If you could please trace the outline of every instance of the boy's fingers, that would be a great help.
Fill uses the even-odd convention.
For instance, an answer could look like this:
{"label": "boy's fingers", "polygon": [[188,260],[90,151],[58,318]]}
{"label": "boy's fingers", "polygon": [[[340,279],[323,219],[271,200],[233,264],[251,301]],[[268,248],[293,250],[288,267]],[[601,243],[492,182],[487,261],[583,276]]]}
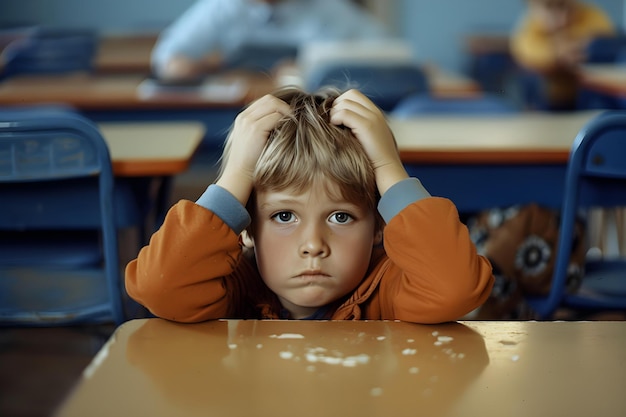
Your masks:
{"label": "boy's fingers", "polygon": [[291,112],[291,107],[286,102],[268,94],[257,100],[239,114],[243,117],[249,117],[253,120],[261,118],[268,114],[274,113],[278,113],[284,116]]}

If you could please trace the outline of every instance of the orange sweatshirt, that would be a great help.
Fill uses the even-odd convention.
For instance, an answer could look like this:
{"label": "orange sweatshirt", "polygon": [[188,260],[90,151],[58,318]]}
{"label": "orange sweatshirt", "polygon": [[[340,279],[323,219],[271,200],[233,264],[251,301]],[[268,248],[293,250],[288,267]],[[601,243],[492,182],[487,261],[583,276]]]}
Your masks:
{"label": "orange sweatshirt", "polygon": [[[384,249],[377,250],[370,261],[369,270],[359,286],[350,294],[333,306],[327,317],[333,319],[395,319],[419,323],[435,323],[457,320],[482,304],[490,294],[494,280],[490,263],[476,252],[466,227],[460,222],[456,208],[451,201],[442,198],[428,197],[410,203],[388,221],[384,231]],[[194,322],[222,318],[280,319],[281,306],[276,296],[266,287],[258,273],[255,262],[243,254],[237,233],[212,211],[198,204],[182,200],[170,209],[162,226],[152,237],[150,242],[126,268],[126,288],[129,295],[159,317],[180,322]]]}

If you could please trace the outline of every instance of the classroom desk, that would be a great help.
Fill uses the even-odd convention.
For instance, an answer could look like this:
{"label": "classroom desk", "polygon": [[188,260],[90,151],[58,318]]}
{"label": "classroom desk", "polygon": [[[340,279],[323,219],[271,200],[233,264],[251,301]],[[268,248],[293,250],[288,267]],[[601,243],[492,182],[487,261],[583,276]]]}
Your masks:
{"label": "classroom desk", "polygon": [[12,77],[0,83],[0,106],[23,104],[64,103],[76,108],[92,120],[99,122],[132,121],[191,121],[204,123],[207,133],[202,143],[218,148],[222,145],[226,132],[243,106],[254,99],[274,89],[273,81],[269,75],[235,72],[210,78],[204,88],[198,92],[193,91],[152,93],[140,88],[145,79],[145,74],[74,74],[27,76]]}
{"label": "classroom desk", "polygon": [[584,87],[608,94],[626,98],[626,64],[592,64],[583,66],[580,71],[580,80]]}
{"label": "classroom desk", "polygon": [[151,73],[150,61],[151,53],[157,38],[159,34],[123,34],[117,35],[114,34],[102,36],[99,42],[94,65],[97,72],[102,73],[137,73],[146,75]]}
{"label": "classroom desk", "polygon": [[287,321],[223,320],[192,324],[179,324],[159,319],[143,319],[128,322],[119,327],[84,372],[79,384],[56,412],[56,417],[141,416],[316,416],[478,416],[482,417],[575,416],[623,416],[626,412],[626,359],[623,348],[626,344],[626,322],[462,322],[437,325],[422,325],[393,321]]}
{"label": "classroom desk", "polygon": [[626,64],[590,64],[582,67],[579,72],[579,76],[581,87],[581,106],[600,108],[611,108],[626,109]]}
{"label": "classroom desk", "polygon": [[571,145],[579,131],[598,111],[556,114],[544,113],[522,113],[513,115],[485,116],[437,116],[419,117],[403,120],[391,118],[389,122],[398,143],[401,158],[405,164],[410,175],[419,178],[431,194],[450,198],[461,212],[470,213],[489,208],[534,202],[556,208],[561,205],[565,171]]}
{"label": "classroom desk", "polygon": [[113,166],[114,175],[118,177],[128,177],[171,176],[185,171],[189,166],[191,160],[202,139],[205,128],[201,123],[185,122],[117,123],[105,122],[98,125],[108,146]]}
{"label": "classroom desk", "polygon": [[[12,77],[0,83],[0,105],[29,104],[47,102],[63,102],[87,111],[96,111],[185,110],[201,110],[238,107],[275,89],[285,80],[285,70],[281,74],[281,79],[275,79],[269,74],[235,71],[209,78],[209,84],[216,87],[215,91],[226,91],[232,94],[215,95],[189,92],[142,93],[140,87],[146,76],[139,74],[74,74],[23,76]],[[435,71],[431,70],[434,94],[444,96],[465,95],[478,92],[477,83],[462,76],[443,71]],[[291,70],[290,81],[297,82],[297,75]]]}
{"label": "classroom desk", "polygon": [[192,122],[171,122],[126,122],[122,123],[102,122],[98,126],[108,146],[116,182],[130,187],[137,196],[138,200],[147,207],[154,206],[149,214],[154,216],[147,216],[146,226],[150,233],[162,223],[167,212],[174,176],[187,170],[192,158],[204,137],[205,127],[202,123]]}

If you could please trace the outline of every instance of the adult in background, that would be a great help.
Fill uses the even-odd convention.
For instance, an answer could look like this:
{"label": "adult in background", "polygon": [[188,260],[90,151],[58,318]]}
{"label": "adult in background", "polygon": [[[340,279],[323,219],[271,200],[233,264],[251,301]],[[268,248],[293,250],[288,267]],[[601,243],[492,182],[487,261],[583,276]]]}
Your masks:
{"label": "adult in background", "polygon": [[168,80],[193,79],[237,61],[238,53],[251,51],[250,45],[267,48],[259,58],[268,61],[268,55],[280,50],[297,50],[298,46],[307,41],[332,40],[383,39],[390,36],[385,27],[352,0],[197,0],[190,8],[161,33],[153,50],[151,59],[153,71],[157,77]]}

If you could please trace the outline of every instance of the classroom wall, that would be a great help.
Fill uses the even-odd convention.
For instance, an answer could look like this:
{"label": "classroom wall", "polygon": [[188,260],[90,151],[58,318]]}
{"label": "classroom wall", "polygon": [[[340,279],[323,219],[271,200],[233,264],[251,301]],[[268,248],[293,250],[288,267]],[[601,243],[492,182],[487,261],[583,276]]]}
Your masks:
{"label": "classroom wall", "polygon": [[[366,4],[392,26],[393,31],[411,42],[418,58],[446,69],[461,71],[465,70],[464,37],[468,34],[479,32],[506,33],[511,30],[524,7],[524,0],[367,0]],[[157,31],[183,12],[195,0],[4,0],[0,0],[0,26],[9,26],[19,24],[47,24],[57,26],[95,28],[104,32],[132,32]],[[606,10],[618,26],[623,28],[626,20],[626,0],[588,0]]]}

